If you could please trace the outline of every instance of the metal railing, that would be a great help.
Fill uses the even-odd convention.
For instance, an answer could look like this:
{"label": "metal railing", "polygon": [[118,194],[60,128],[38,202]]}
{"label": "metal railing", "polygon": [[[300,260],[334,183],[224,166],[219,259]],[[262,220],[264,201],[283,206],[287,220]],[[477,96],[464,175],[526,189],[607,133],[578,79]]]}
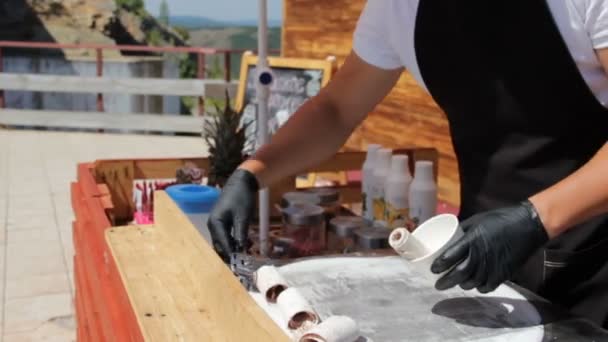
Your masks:
{"label": "metal railing", "polygon": [[[207,55],[215,55],[222,54],[224,62],[224,78],[226,82],[230,82],[232,76],[231,63],[231,56],[238,53],[241,54],[247,51],[246,49],[221,49],[205,47],[191,47],[181,46],[177,47],[173,46],[164,47],[135,45],[114,45],[92,44],[66,44],[47,42],[0,41],[0,73],[3,72],[3,50],[9,48],[47,50],[54,49],[58,50],[71,49],[89,49],[95,51],[96,65],[96,73],[97,77],[103,77],[104,50],[115,50],[135,52],[164,53],[182,53],[195,54],[197,57],[197,79],[205,79],[205,64]],[[97,94],[97,109],[100,113],[104,111],[103,100],[103,94]],[[5,103],[4,90],[0,88],[0,109],[5,108]],[[271,53],[278,53],[278,50],[271,50]]]}

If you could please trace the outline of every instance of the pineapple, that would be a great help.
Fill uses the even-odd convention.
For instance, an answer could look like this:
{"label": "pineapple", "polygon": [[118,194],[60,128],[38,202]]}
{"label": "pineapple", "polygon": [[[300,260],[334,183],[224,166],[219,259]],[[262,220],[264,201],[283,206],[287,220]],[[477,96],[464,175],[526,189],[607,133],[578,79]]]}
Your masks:
{"label": "pineapple", "polygon": [[246,131],[248,124],[242,124],[242,113],[236,111],[231,107],[229,94],[226,91],[226,101],[223,109],[216,105],[216,114],[209,113],[203,131],[203,137],[209,148],[209,157],[210,165],[208,173],[209,181],[209,185],[214,186],[223,187],[228,178],[247,157],[252,152],[252,147],[247,136]]}

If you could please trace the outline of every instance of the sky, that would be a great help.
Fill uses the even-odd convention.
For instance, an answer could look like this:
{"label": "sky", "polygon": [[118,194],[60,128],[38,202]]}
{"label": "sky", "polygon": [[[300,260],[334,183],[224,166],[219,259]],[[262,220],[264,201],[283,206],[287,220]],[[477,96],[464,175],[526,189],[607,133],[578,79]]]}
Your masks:
{"label": "sky", "polygon": [[[168,0],[170,16],[182,15],[208,17],[208,18],[220,21],[234,21],[254,19],[258,16],[258,0]],[[269,11],[268,12],[269,19],[274,20],[278,20],[282,19],[282,0],[268,0]],[[158,15],[161,0],[145,0],[146,7],[149,12],[154,15]]]}

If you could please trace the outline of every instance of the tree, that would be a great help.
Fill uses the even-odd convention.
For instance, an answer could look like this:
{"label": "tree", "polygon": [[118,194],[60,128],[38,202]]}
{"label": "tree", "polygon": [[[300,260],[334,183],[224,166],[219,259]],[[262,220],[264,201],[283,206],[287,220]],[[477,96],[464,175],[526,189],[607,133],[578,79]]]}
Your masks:
{"label": "tree", "polygon": [[159,17],[159,21],[163,24],[167,26],[169,25],[169,8],[168,4],[166,0],[162,0],[161,4],[160,5]]}
{"label": "tree", "polygon": [[154,28],[147,32],[146,33],[146,39],[147,43],[153,46],[158,46],[162,45],[163,40],[163,36],[161,31],[157,28]]}
{"label": "tree", "polygon": [[116,0],[116,4],[120,7],[125,9],[131,11],[138,13],[144,10],[145,8],[143,0]]}
{"label": "tree", "polygon": [[180,26],[173,26],[173,29],[179,34],[183,41],[187,42],[190,38],[190,34],[187,28]]}
{"label": "tree", "polygon": [[220,56],[215,55],[217,56],[213,56],[211,67],[209,68],[207,77],[213,79],[219,79],[223,78],[224,74],[224,69],[222,65],[221,66]]}

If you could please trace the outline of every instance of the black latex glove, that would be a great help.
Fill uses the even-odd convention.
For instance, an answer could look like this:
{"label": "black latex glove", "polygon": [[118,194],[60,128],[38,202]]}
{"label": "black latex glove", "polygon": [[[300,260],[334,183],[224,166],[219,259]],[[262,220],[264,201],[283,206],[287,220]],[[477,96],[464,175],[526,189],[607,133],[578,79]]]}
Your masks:
{"label": "black latex glove", "polygon": [[509,280],[514,272],[539,248],[547,242],[548,236],[535,208],[528,200],[516,206],[486,212],[476,215],[465,221],[461,225],[465,233],[463,237],[447,248],[432,264],[431,271],[437,274],[452,269],[440,278],[434,286],[439,290],[443,290],[459,285],[466,291],[475,288],[483,294],[494,290],[505,281]]}
{"label": "black latex glove", "polygon": [[221,196],[211,212],[208,221],[208,225],[213,241],[213,245],[217,253],[227,262],[231,253],[244,251],[247,245],[248,239],[248,227],[254,211],[256,201],[255,200],[259,186],[256,177],[249,171],[241,169],[237,169],[229,178],[224,187]]}

